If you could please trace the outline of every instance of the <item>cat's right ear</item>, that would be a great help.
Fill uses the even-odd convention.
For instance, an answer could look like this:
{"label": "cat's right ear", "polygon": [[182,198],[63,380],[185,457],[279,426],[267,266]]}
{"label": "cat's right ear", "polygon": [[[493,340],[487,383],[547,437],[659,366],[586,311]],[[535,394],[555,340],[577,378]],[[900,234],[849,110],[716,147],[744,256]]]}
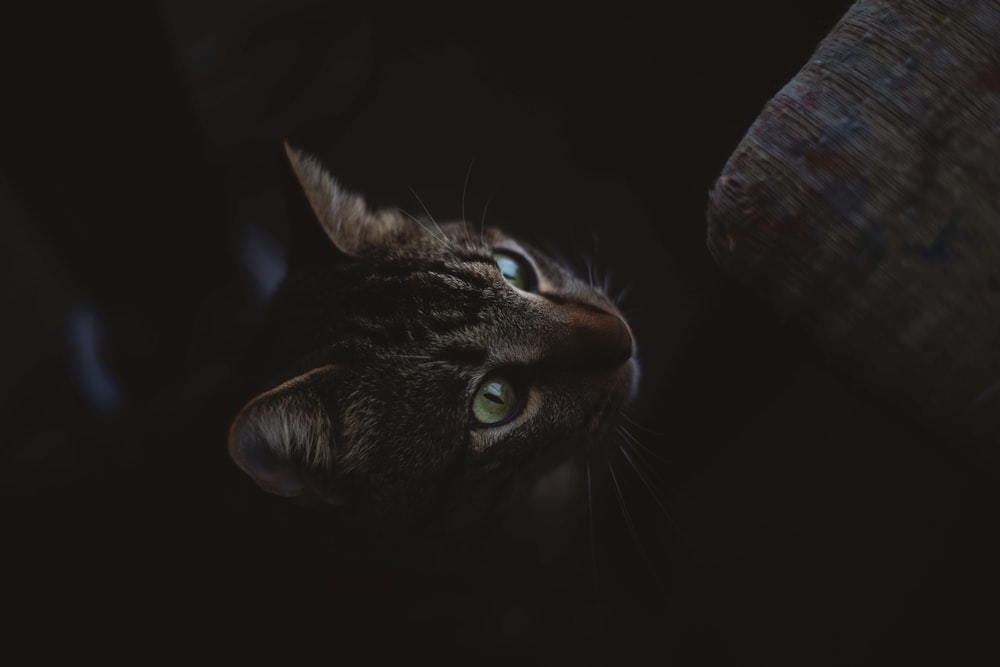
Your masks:
{"label": "cat's right ear", "polygon": [[346,504],[347,496],[331,482],[336,476],[332,423],[323,398],[331,394],[330,388],[338,370],[333,366],[324,366],[292,379],[256,397],[247,403],[233,421],[229,432],[228,447],[230,455],[240,468],[266,491],[283,497],[305,497],[335,504]]}
{"label": "cat's right ear", "polygon": [[289,237],[289,264],[299,261],[329,261],[337,256],[361,254],[369,247],[383,243],[392,235],[407,226],[401,217],[388,211],[370,212],[363,198],[346,190],[328,173],[317,159],[291,146],[286,142],[284,147],[287,158],[286,189],[289,194],[289,211],[291,218]]}
{"label": "cat's right ear", "polygon": [[[325,172],[315,159],[300,152],[285,143],[282,176],[282,183],[289,223],[286,256],[288,266],[325,265],[343,258],[346,254],[336,244],[328,233],[325,225],[318,224],[320,215],[328,212],[329,206],[322,204],[324,200],[343,196],[335,182]],[[363,201],[353,206],[364,208]]]}

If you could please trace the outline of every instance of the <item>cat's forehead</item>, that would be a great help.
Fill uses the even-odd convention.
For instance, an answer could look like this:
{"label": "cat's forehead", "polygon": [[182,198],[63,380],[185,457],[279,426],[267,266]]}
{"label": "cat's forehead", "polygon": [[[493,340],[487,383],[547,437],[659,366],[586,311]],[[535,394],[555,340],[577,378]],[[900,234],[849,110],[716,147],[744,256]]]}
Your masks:
{"label": "cat's forehead", "polygon": [[410,224],[399,230],[397,235],[386,242],[381,251],[398,256],[411,256],[415,254],[422,256],[446,256],[461,257],[470,252],[479,252],[488,254],[496,247],[514,247],[526,249],[527,245],[522,241],[498,228],[490,226],[478,226],[464,221],[428,222],[412,219]]}

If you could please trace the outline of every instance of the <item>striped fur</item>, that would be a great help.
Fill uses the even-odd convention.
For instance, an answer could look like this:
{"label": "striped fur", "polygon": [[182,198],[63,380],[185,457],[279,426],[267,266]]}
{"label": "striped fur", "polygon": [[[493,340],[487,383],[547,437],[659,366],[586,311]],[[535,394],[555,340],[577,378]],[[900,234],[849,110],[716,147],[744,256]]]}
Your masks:
{"label": "striped fur", "polygon": [[[610,421],[633,388],[638,373],[627,325],[609,298],[543,254],[491,227],[481,231],[461,221],[440,225],[416,221],[390,211],[369,212],[361,199],[342,190],[315,160],[289,148],[289,161],[332,250],[327,259],[297,263],[290,257],[290,272],[274,300],[272,315],[278,331],[269,353],[279,360],[268,389],[246,404],[232,424],[228,445],[235,462],[269,492],[313,498],[376,515],[415,518],[491,504],[490,494],[532,457],[561,442],[589,448],[600,442]],[[522,411],[506,424],[486,428],[470,421],[472,394],[487,375],[498,370],[517,378],[524,398]],[[500,273],[493,252],[499,249],[525,257],[539,278],[533,292],[513,288]]]}

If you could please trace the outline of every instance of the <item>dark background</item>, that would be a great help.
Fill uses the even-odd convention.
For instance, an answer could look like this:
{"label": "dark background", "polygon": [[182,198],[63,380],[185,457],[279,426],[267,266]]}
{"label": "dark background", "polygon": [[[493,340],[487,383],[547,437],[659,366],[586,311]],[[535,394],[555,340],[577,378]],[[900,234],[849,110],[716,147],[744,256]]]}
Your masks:
{"label": "dark background", "polygon": [[[1,633],[37,652],[120,656],[259,657],[274,649],[285,663],[302,651],[330,660],[408,663],[445,655],[480,662],[667,664],[986,664],[1000,634],[996,480],[910,419],[898,415],[819,356],[793,325],[782,323],[754,296],[717,273],[705,248],[704,213],[709,186],[762,105],[795,73],[849,2],[520,3],[454,5],[253,1],[21,6],[5,13],[2,160],[0,167],[0,302],[5,323],[0,351],[0,473],[6,606],[15,619]],[[236,386],[268,291],[281,272],[285,222],[280,177],[283,139],[320,155],[333,173],[372,202],[454,219],[463,213],[543,241],[608,273],[636,330],[644,378],[628,427],[646,447],[640,476],[622,454],[611,457],[616,479],[595,479],[593,526],[583,523],[566,544],[542,547],[501,521],[454,536],[371,538],[339,526],[329,515],[266,497],[226,459],[224,433],[242,398]]]}

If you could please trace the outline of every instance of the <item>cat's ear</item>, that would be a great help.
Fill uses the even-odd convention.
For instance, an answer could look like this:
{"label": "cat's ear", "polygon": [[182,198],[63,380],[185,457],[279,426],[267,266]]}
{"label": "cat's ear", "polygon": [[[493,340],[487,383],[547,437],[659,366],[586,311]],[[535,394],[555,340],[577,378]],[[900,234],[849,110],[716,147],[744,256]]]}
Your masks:
{"label": "cat's ear", "polygon": [[254,398],[243,407],[230,428],[228,446],[232,459],[265,490],[280,496],[317,498],[335,504],[346,504],[347,496],[331,484],[335,471],[331,419],[321,397],[330,394],[329,388],[336,377],[337,369],[333,366],[324,366],[290,380]]}
{"label": "cat's ear", "polygon": [[[290,259],[292,254],[316,252],[315,224],[317,220],[329,246],[330,242],[337,251],[350,255],[363,254],[366,249],[386,243],[395,235],[401,232],[407,224],[399,214],[389,211],[370,212],[363,198],[346,190],[328,173],[317,159],[291,146],[286,142],[284,146],[291,175],[304,197],[304,202],[311,213],[313,234],[300,230],[301,239],[290,238]],[[295,217],[302,218],[301,212],[297,215],[293,208],[293,223]]]}

